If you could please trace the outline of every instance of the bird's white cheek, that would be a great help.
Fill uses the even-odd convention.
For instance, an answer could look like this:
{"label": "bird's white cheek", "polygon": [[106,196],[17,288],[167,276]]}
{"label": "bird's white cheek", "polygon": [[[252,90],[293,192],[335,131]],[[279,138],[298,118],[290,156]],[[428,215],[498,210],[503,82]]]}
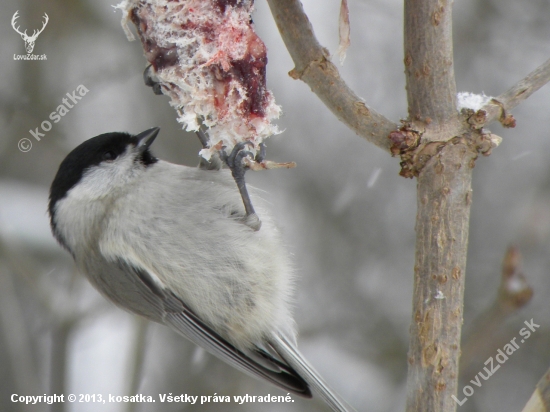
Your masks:
{"label": "bird's white cheek", "polygon": [[90,248],[97,239],[100,232],[100,223],[105,213],[105,206],[100,202],[95,202],[83,201],[72,193],[68,193],[67,197],[58,202],[56,209],[56,230],[60,233],[67,245],[72,251],[76,252],[85,248]]}
{"label": "bird's white cheek", "polygon": [[136,166],[130,156],[126,156],[114,162],[104,162],[97,166],[85,172],[79,184],[72,189],[73,195],[80,199],[88,199],[93,200],[103,198],[111,194],[115,191],[123,188],[131,182],[137,175],[140,171],[140,168]]}

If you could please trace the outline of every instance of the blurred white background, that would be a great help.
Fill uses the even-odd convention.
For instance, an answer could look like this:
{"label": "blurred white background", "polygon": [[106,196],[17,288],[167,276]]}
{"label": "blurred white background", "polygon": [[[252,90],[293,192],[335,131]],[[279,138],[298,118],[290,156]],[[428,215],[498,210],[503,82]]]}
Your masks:
{"label": "blurred white background", "polygon": [[[49,393],[100,394],[126,395],[131,390],[138,343],[145,345],[142,373],[136,391],[157,398],[159,393],[202,395],[287,395],[271,386],[243,375],[210,356],[197,351],[193,345],[163,326],[146,325],[107,302],[76,272],[71,257],[53,241],[46,212],[48,189],[62,159],[76,145],[97,134],[112,131],[139,132],[156,125],[163,129],[152,150],[159,158],[188,165],[197,165],[200,146],[195,136],[182,132],[167,98],[156,96],[142,82],[145,60],[139,42],[128,42],[112,5],[117,0],[2,0],[0,7],[0,247],[0,410],[5,411],[54,411],[46,405],[27,406],[9,401],[11,394],[34,395]],[[269,51],[268,84],[285,113],[278,123],[285,132],[268,140],[268,159],[276,161],[297,161],[297,169],[248,173],[247,180],[266,191],[295,264],[297,276],[295,315],[300,332],[300,349],[332,386],[359,411],[379,412],[404,410],[414,253],[415,181],[400,178],[398,160],[362,140],[335,119],[305,84],[286,75],[293,67],[264,0],[257,0],[254,22]],[[532,302],[500,326],[498,334],[484,337],[496,349],[517,335],[525,319],[542,325],[520,348],[459,410],[480,411],[520,410],[550,363],[550,172],[549,153],[550,87],[544,87],[514,111],[518,127],[506,130],[493,123],[491,130],[505,139],[489,158],[479,158],[474,171],[473,194],[464,322],[465,339],[472,320],[495,301],[502,259],[509,244],[517,244],[524,256],[524,271],[535,292]],[[455,70],[458,90],[497,96],[550,57],[550,4],[549,0],[461,0],[454,3]],[[401,0],[350,0],[351,46],[341,73],[349,84],[370,106],[395,121],[407,116],[403,61]],[[325,411],[320,401],[296,400],[288,404],[162,404],[78,403],[53,406],[68,411],[204,411]],[[337,54],[339,0],[306,0],[302,1],[322,45]],[[49,24],[37,39],[34,54],[47,54],[47,61],[15,61],[13,54],[25,54],[24,44],[9,22],[17,9],[22,30],[41,27],[43,13],[49,14]],[[38,142],[29,134],[81,84],[90,92]],[[21,138],[30,138],[34,147],[26,154],[17,149]]]}

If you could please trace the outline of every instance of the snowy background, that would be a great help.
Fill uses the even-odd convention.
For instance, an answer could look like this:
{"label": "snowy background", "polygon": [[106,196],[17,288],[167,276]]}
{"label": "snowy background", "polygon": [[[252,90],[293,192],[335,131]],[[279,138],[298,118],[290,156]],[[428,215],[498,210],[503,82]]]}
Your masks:
{"label": "snowy background", "polygon": [[[194,135],[183,133],[167,98],[156,96],[142,82],[145,61],[139,42],[128,43],[112,0],[62,1],[3,0],[0,6],[0,236],[0,410],[5,411],[51,411],[47,405],[28,406],[10,402],[10,394],[35,395],[57,392],[81,394],[126,395],[130,390],[138,345],[145,344],[143,369],[137,392],[158,398],[158,394],[225,395],[287,395],[275,388],[238,373],[160,325],[146,325],[105,301],[77,272],[69,255],[57,246],[50,234],[46,211],[48,188],[63,157],[79,143],[98,134],[111,131],[139,132],[156,125],[163,128],[152,149],[160,159],[195,166],[200,145]],[[268,83],[284,113],[277,125],[286,132],[268,140],[268,160],[297,162],[297,169],[248,172],[247,181],[267,192],[295,265],[298,276],[295,311],[301,351],[334,388],[359,411],[379,412],[404,410],[415,237],[416,181],[400,178],[398,161],[355,135],[336,120],[305,84],[286,75],[293,67],[264,0],[256,0],[256,30],[269,48]],[[499,283],[501,262],[508,245],[517,244],[524,257],[523,269],[536,294],[530,304],[499,326],[497,335],[483,337],[495,347],[483,360],[519,333],[526,319],[542,325],[458,411],[521,410],[550,361],[550,163],[546,158],[550,151],[550,89],[547,85],[514,111],[518,127],[506,131],[495,123],[489,128],[505,140],[490,157],[477,159],[474,177],[464,323],[465,338],[471,321],[493,303]],[[454,3],[455,70],[458,90],[497,96],[550,57],[550,2],[546,0],[461,0]],[[373,108],[395,121],[407,116],[403,71],[402,2],[395,0],[350,0],[351,46],[341,73],[350,86]],[[270,404],[154,404],[156,411],[325,411],[321,402],[297,399],[291,404]],[[333,55],[337,54],[339,0],[303,0],[319,40]],[[47,54],[47,61],[14,61],[13,54],[25,54],[23,42],[9,24],[17,9],[22,30],[40,28],[44,11],[50,22],[37,39],[34,54]],[[30,135],[79,84],[90,90],[39,142]],[[151,411],[151,405],[66,403],[65,411]],[[27,153],[17,149],[21,138],[30,138],[34,147]],[[484,368],[481,360],[472,374]]]}

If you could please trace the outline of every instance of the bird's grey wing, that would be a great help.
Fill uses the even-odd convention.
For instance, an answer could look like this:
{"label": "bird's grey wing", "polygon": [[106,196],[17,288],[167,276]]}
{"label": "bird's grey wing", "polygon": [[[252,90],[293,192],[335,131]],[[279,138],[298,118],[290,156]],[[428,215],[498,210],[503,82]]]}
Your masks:
{"label": "bird's grey wing", "polygon": [[298,351],[297,348],[284,337],[279,334],[274,334],[268,343],[277,354],[306,380],[310,384],[312,389],[330,406],[333,411],[338,412],[346,412],[355,410],[344,401],[331,389],[328,386],[320,376]]}
{"label": "bird's grey wing", "polygon": [[109,300],[124,309],[147,318],[156,322],[162,323],[167,303],[161,291],[156,289],[152,279],[145,271],[135,270],[133,266],[129,265],[121,258],[106,260],[99,252],[92,251],[83,259],[77,259],[79,267],[96,289]]}
{"label": "bird's grey wing", "polygon": [[158,284],[146,270],[121,259],[115,264],[127,275],[131,275],[134,282],[139,283],[139,293],[146,293],[142,298],[155,307],[155,311],[160,309],[162,313],[162,323],[170,326],[186,338],[232,366],[254,377],[264,379],[285,390],[300,396],[310,398],[311,394],[308,384],[299,374],[282,359],[278,360],[268,352],[258,348],[245,353],[236,348],[206,324],[178,297],[174,293]]}

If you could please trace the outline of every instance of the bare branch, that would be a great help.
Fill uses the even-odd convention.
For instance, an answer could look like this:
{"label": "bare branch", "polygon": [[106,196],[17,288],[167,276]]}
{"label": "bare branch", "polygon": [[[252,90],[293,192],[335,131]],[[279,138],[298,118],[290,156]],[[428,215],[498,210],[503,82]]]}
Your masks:
{"label": "bare branch", "polygon": [[[478,151],[474,143],[476,136],[472,134],[457,137],[461,128],[456,103],[456,88],[453,63],[452,24],[452,0],[405,0],[404,58],[411,129],[420,131],[422,135],[418,150],[425,154],[416,159],[422,166],[401,175],[408,177],[418,176],[417,194],[416,245],[414,274],[413,317],[410,330],[409,361],[407,384],[407,412],[425,411],[454,412],[457,406],[452,396],[457,394],[465,275],[470,213],[472,171]],[[395,149],[401,151],[400,137],[394,135]],[[409,128],[403,128],[405,143]],[[411,141],[417,140],[413,134]]]}
{"label": "bare branch", "polygon": [[485,360],[490,352],[496,347],[501,346],[500,343],[506,339],[500,337],[498,332],[507,318],[530,302],[533,295],[533,289],[527,282],[525,275],[521,272],[520,265],[521,256],[519,250],[515,247],[510,247],[504,256],[500,283],[497,296],[493,304],[484,312],[477,317],[462,347],[462,354],[460,370],[461,376],[468,376],[471,365],[476,364],[479,359]]}
{"label": "bare branch", "polygon": [[457,135],[452,132],[459,129],[456,105],[456,88],[453,63],[452,24],[452,1],[446,0],[405,0],[405,21],[405,57],[404,61],[407,84],[407,93],[409,108],[409,119],[414,122],[421,122],[429,126],[436,134],[430,136],[429,140],[442,140],[442,132],[449,138]]}
{"label": "bare branch", "polygon": [[536,390],[535,390],[522,412],[550,412],[550,368],[547,371],[537,384]]}
{"label": "bare branch", "polygon": [[[508,112],[517,106],[523,101],[550,81],[550,59],[549,59],[509,89],[491,101],[481,109],[486,113],[485,125],[495,120],[505,121],[510,118]],[[510,125],[503,123],[504,126],[510,127]]]}
{"label": "bare branch", "polygon": [[271,161],[263,161],[259,162],[251,160],[248,158],[244,158],[243,160],[246,166],[248,166],[252,171],[266,170],[283,168],[285,169],[296,168],[296,162],[291,162],[279,163]]}
{"label": "bare branch", "polygon": [[455,144],[451,143],[446,145],[428,161],[418,177],[417,198],[417,217],[416,222],[417,240],[414,274],[413,317],[410,332],[407,412],[426,411],[454,411],[457,406],[451,396],[457,394],[458,364],[460,352],[460,337],[462,321],[464,285],[470,209],[472,168],[477,154],[470,146],[459,141]]}
{"label": "bare branch", "polygon": [[391,131],[396,130],[399,126],[366,105],[364,101],[351,90],[340,76],[337,68],[330,60],[329,52],[319,44],[316,38],[312,27],[299,0],[268,0],[271,11],[286,46],[296,66],[289,74],[295,79],[300,79],[309,85],[312,90],[333,113],[340,120],[360,136],[388,152],[391,144],[387,137]]}

